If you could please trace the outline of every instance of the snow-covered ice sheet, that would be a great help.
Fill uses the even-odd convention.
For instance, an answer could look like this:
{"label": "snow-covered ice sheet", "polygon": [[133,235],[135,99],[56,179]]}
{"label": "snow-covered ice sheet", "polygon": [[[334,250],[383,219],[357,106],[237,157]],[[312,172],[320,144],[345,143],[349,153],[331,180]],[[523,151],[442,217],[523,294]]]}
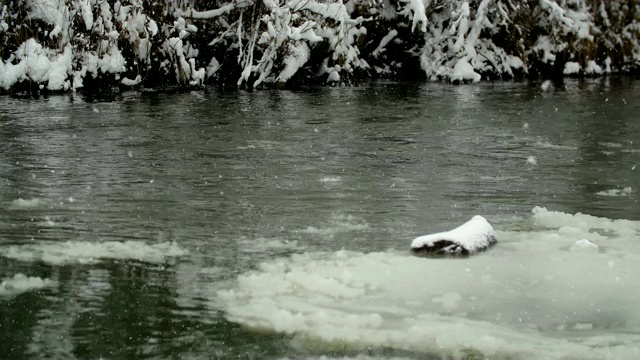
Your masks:
{"label": "snow-covered ice sheet", "polygon": [[[305,357],[303,358],[297,357],[294,359],[301,360],[380,360],[380,357],[375,357],[364,355],[358,355],[354,357],[330,357],[326,356],[312,357]],[[389,358],[385,357],[384,360],[414,360],[411,358],[399,357],[395,357]],[[287,358],[281,358],[277,360],[292,360],[292,358],[285,357]]]}
{"label": "snow-covered ice sheet", "polygon": [[41,199],[35,198],[29,199],[25,199],[19,198],[14,200],[9,204],[8,209],[13,210],[20,210],[38,208],[46,206],[46,202]]}
{"label": "snow-covered ice sheet", "polygon": [[22,261],[38,261],[53,265],[76,264],[94,264],[106,259],[125,260],[134,260],[153,263],[163,263],[168,259],[187,255],[187,250],[181,247],[176,242],[166,242],[150,244],[138,241],[128,241],[120,242],[116,241],[100,242],[70,241],[56,242],[36,242],[31,244],[6,246],[0,247],[0,257],[9,258]]}
{"label": "snow-covered ice sheet", "polygon": [[311,252],[265,262],[257,270],[239,276],[234,285],[217,293],[228,319],[251,328],[289,334],[327,344],[356,348],[381,347],[457,356],[480,354],[489,358],[562,359],[628,359],[640,357],[640,314],[637,303],[640,293],[636,274],[640,273],[640,221],[614,220],[581,214],[569,214],[536,207],[530,216],[522,219],[513,230],[496,232],[501,242],[490,252],[463,259],[428,259],[411,256],[406,250],[371,253],[341,251],[330,253]]}
{"label": "snow-covered ice sheet", "polygon": [[330,222],[317,227],[315,226],[308,226],[307,228],[298,230],[298,232],[313,235],[320,235],[329,236],[342,233],[365,230],[369,228],[369,224],[365,220],[355,216],[347,215],[335,215],[330,221]]}
{"label": "snow-covered ice sheet", "polygon": [[597,192],[596,195],[601,196],[609,196],[613,197],[618,196],[627,196],[631,195],[632,191],[632,187],[626,187],[622,189],[611,189],[603,191]]}
{"label": "snow-covered ice sheet", "polygon": [[45,287],[52,286],[55,282],[49,279],[43,279],[39,277],[30,277],[20,273],[11,277],[0,279],[0,297],[5,296],[13,296],[25,292],[40,289]]}

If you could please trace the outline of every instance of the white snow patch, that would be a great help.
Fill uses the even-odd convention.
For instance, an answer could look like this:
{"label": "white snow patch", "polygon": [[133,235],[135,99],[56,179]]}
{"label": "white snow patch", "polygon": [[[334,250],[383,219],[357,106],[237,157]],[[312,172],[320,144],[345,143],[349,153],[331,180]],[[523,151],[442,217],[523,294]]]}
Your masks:
{"label": "white snow patch", "polygon": [[452,82],[457,81],[468,81],[477,82],[481,80],[481,75],[475,72],[473,66],[468,62],[466,58],[460,58],[456,63],[453,69],[453,72],[450,78]]}
{"label": "white snow patch", "polygon": [[549,90],[552,84],[551,80],[545,80],[541,85],[540,87],[543,92],[545,92]]}
{"label": "white snow patch", "polygon": [[376,49],[372,52],[372,56],[376,57],[386,50],[385,48],[388,43],[395,38],[398,34],[397,30],[393,29],[391,30],[390,30],[388,34],[381,39],[380,43]]}
{"label": "white snow patch", "polygon": [[329,73],[328,77],[326,81],[328,83],[335,83],[340,82],[341,78],[340,72],[342,68],[338,65],[336,65],[332,68],[327,69],[328,74]]}
{"label": "white snow patch", "polygon": [[604,62],[605,67],[604,72],[608,74],[612,72],[611,66],[612,62],[611,58],[609,57],[607,57]]}
{"label": "white snow patch", "polygon": [[525,65],[523,61],[518,57],[509,55],[505,61],[506,64],[513,69],[525,69]]}
{"label": "white snow patch", "polygon": [[80,6],[81,11],[81,15],[84,21],[86,30],[91,30],[94,22],[92,9],[91,7],[90,0],[82,0],[78,2]]}
{"label": "white snow patch", "polygon": [[276,79],[277,82],[285,82],[289,80],[309,59],[310,54],[310,50],[305,42],[299,42],[298,44],[289,46],[289,54],[284,58],[283,62],[285,65],[284,69],[281,71]]}
{"label": "white snow patch", "polygon": [[427,31],[427,22],[425,3],[421,0],[400,0],[406,4],[403,9],[398,13],[404,16],[410,17],[412,20],[412,26],[411,31],[413,32],[418,24],[420,24],[420,31],[424,33]]}
{"label": "white snow patch", "polygon": [[332,71],[334,72],[330,72],[326,82],[329,83],[334,83],[339,82],[341,78],[339,72],[337,71]]}
{"label": "white snow patch", "polygon": [[30,291],[39,289],[53,285],[55,282],[49,279],[44,279],[37,277],[29,277],[23,274],[19,273],[10,278],[5,278],[0,281],[0,296],[11,296]]}
{"label": "white snow patch", "polygon": [[149,39],[150,38],[142,38],[144,39],[139,39],[137,47],[138,57],[138,59],[144,62],[148,62],[150,54],[151,54],[151,43]]}
{"label": "white snow patch", "polygon": [[540,59],[543,63],[547,63],[552,64],[555,62],[556,58],[555,52],[558,50],[556,45],[552,45],[550,38],[547,36],[540,36],[533,47],[533,51],[538,52],[542,52],[542,55]]}
{"label": "white snow patch", "polygon": [[175,10],[174,16],[180,17],[181,16],[186,18],[199,19],[209,19],[220,16],[226,13],[231,11],[237,7],[241,8],[242,1],[238,4],[235,2],[231,2],[214,10],[204,11],[197,11],[193,9],[179,10]]}
{"label": "white snow patch", "polygon": [[110,73],[116,74],[124,72],[126,69],[126,61],[123,56],[120,50],[115,43],[109,46],[103,57],[97,59],[96,63],[97,69],[98,67],[103,74]]}
{"label": "white snow patch", "polygon": [[153,20],[149,19],[147,26],[147,30],[151,33],[152,36],[155,36],[158,32],[158,28],[157,23]]}
{"label": "white snow patch", "polygon": [[139,84],[142,80],[141,76],[139,75],[137,75],[135,79],[132,80],[128,78],[123,78],[121,82],[123,85],[128,86],[134,86]]}
{"label": "white snow patch", "polygon": [[21,44],[15,54],[15,58],[19,60],[16,64],[0,61],[0,84],[3,88],[8,89],[16,83],[22,81],[27,80],[39,83],[48,82],[47,88],[51,90],[66,90],[70,88],[70,83],[67,78],[71,71],[71,65],[72,53],[71,46],[67,44],[62,53],[44,48],[32,38]]}
{"label": "white snow patch", "polygon": [[70,81],[68,80],[68,76],[72,71],[72,54],[71,45],[67,45],[64,50],[64,52],[51,61],[48,71],[48,80],[47,89],[52,90],[68,90],[70,87]]}
{"label": "white snow patch", "polygon": [[604,71],[601,66],[598,65],[595,61],[591,60],[589,60],[585,69],[585,73],[588,74],[600,75],[604,73]]}
{"label": "white snow patch", "polygon": [[565,26],[570,29],[574,26],[574,21],[567,16],[567,11],[560,6],[557,2],[550,0],[539,0],[539,6],[548,12],[549,18],[557,21]]}
{"label": "white snow patch", "polygon": [[67,241],[63,242],[40,242],[33,244],[15,245],[0,247],[0,256],[22,261],[34,262],[39,261],[53,265],[76,264],[94,264],[106,259],[125,260],[135,260],[153,263],[163,263],[168,259],[186,255],[187,251],[174,242],[167,242],[152,244],[136,241],[130,241],[120,242],[116,241],[100,242]]}
{"label": "white snow patch", "polygon": [[599,246],[588,240],[584,239],[580,240],[577,240],[575,244],[570,247],[570,251],[575,252],[579,251],[598,252],[599,250]]}
{"label": "white snow patch", "polygon": [[567,62],[565,65],[563,72],[566,75],[575,74],[579,74],[581,67],[579,63],[575,62]]}
{"label": "white snow patch", "polygon": [[212,57],[206,69],[206,76],[209,77],[210,77],[216,73],[220,67],[221,66],[217,59],[214,57]]}

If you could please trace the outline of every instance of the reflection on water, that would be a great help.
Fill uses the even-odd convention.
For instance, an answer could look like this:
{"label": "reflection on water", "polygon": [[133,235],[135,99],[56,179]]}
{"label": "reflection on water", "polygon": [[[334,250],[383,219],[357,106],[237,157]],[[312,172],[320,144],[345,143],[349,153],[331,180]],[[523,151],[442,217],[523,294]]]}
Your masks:
{"label": "reflection on water", "polygon": [[[0,295],[0,342],[3,356],[13,359],[46,358],[251,358],[362,354],[362,349],[326,350],[301,339],[250,330],[224,320],[216,292],[232,287],[236,278],[265,260],[318,251],[364,251],[404,250],[415,235],[444,230],[477,213],[486,216],[498,229],[511,226],[513,217],[525,217],[536,204],[564,212],[638,220],[640,125],[636,118],[640,97],[637,83],[618,79],[557,83],[552,91],[542,92],[536,84],[488,83],[470,86],[380,83],[364,87],[313,89],[303,92],[280,91],[167,94],[125,93],[112,102],[91,102],[75,96],[58,96],[38,101],[0,97],[0,280],[23,274],[56,281],[53,286],[9,296]],[[114,255],[57,263],[47,260],[46,241],[61,243],[70,241],[87,246],[115,241],[149,245],[174,243],[185,252],[163,252],[152,260],[134,256],[137,245]],[[402,350],[379,349],[366,353],[375,356],[419,356]],[[6,254],[27,249],[38,255],[25,260]],[[597,193],[630,187],[630,192],[615,196],[602,196]]]}

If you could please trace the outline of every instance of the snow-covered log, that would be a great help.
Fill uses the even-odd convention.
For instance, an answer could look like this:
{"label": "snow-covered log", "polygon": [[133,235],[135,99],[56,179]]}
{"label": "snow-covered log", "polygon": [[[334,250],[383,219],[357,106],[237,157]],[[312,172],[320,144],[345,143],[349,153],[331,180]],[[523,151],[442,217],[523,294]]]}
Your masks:
{"label": "snow-covered log", "polygon": [[478,253],[486,250],[497,242],[495,233],[489,222],[483,216],[477,215],[470,220],[456,228],[450,231],[426,235],[418,237],[411,242],[411,251],[418,255],[437,256],[466,256]]}

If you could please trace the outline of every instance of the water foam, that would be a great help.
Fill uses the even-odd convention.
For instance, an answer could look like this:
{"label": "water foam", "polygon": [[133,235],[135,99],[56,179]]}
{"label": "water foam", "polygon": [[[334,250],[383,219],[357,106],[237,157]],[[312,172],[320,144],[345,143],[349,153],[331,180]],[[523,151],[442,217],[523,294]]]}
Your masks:
{"label": "water foam", "polygon": [[94,264],[106,259],[127,260],[135,260],[153,263],[163,263],[168,259],[186,255],[187,251],[174,242],[165,242],[152,244],[136,241],[128,241],[120,242],[116,241],[100,242],[66,241],[64,242],[41,242],[30,244],[0,247],[0,256],[22,261],[34,262],[38,261],[54,265],[75,264]]}
{"label": "water foam", "polygon": [[466,259],[428,259],[411,257],[406,250],[371,253],[343,251],[331,253],[303,253],[262,263],[258,270],[241,275],[231,289],[218,293],[228,319],[252,328],[300,336],[329,344],[340,344],[352,347],[383,347],[456,356],[475,354],[492,357],[551,358],[632,358],[640,356],[640,315],[637,311],[637,299],[640,295],[635,276],[640,270],[640,221],[614,220],[582,214],[567,214],[536,207],[531,218],[523,220],[530,228],[525,231],[497,231],[500,244],[487,253]]}

